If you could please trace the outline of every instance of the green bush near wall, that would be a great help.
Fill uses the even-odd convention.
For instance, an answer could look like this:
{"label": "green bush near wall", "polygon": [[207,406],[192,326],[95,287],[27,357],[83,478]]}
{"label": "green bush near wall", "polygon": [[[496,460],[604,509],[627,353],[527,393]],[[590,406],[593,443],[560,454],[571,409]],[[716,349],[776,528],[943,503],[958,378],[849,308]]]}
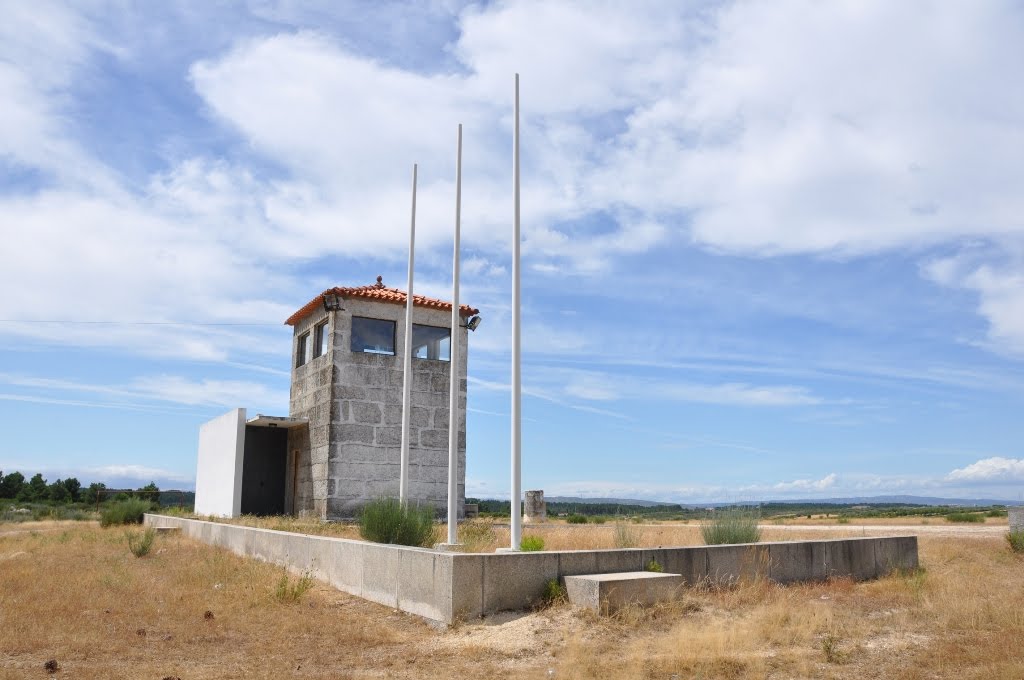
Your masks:
{"label": "green bush near wall", "polygon": [[365,505],[359,517],[360,534],[363,538],[374,542],[419,547],[431,547],[436,541],[436,529],[432,510],[403,506],[397,498],[381,498]]}

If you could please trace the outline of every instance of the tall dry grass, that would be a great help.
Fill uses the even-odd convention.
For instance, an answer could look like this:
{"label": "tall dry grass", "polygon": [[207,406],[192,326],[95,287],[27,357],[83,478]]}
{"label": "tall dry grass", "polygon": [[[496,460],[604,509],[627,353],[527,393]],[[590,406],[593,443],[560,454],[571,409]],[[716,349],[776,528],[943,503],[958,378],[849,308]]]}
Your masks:
{"label": "tall dry grass", "polygon": [[[863,583],[845,581],[782,587],[761,579],[731,588],[688,590],[680,602],[648,609],[627,609],[607,619],[562,606],[437,630],[408,615],[318,585],[288,603],[277,595],[283,577],[279,567],[245,559],[179,536],[159,535],[145,560],[130,555],[121,529],[101,529],[94,523],[36,523],[0,533],[0,678],[45,677],[44,663],[52,659],[61,665],[58,677],[305,678],[365,677],[688,678],[1024,678],[1024,610],[1024,556],[1012,552],[1003,538],[920,537],[921,561],[927,570]],[[695,527],[643,527],[645,542],[664,539],[665,545],[700,539]],[[557,529],[545,532],[546,540],[566,548],[588,535]],[[591,539],[613,541],[612,527],[586,527]]]}

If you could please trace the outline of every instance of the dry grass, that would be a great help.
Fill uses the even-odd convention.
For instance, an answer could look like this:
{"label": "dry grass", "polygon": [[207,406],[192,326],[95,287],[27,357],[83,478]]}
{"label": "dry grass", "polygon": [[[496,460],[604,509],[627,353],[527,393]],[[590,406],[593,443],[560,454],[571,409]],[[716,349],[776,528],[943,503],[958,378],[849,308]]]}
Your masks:
{"label": "dry grass", "polygon": [[[281,568],[245,559],[179,536],[158,536],[150,554],[138,560],[128,550],[123,529],[101,529],[93,523],[55,524],[35,523],[0,534],[0,678],[46,677],[45,662],[58,661],[58,677],[91,678],[279,678],[283,677],[346,678],[392,677],[721,678],[1024,678],[1024,578],[1024,556],[1013,554],[1002,537],[966,538],[922,536],[921,559],[928,571],[857,584],[846,581],[783,587],[759,580],[726,590],[691,590],[681,602],[646,610],[628,609],[609,619],[574,612],[567,606],[464,623],[449,630],[436,630],[417,619],[316,584],[297,601],[283,601],[276,595],[282,576]],[[700,542],[696,527],[642,527],[645,543]],[[552,530],[544,536],[561,547],[574,547],[584,533]]]}

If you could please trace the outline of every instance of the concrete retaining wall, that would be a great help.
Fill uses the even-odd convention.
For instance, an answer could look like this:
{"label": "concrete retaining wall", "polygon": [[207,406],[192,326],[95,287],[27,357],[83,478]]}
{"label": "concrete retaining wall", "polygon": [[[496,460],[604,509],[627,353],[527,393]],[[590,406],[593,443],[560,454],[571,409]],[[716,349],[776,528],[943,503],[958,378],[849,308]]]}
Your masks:
{"label": "concrete retaining wall", "polygon": [[343,591],[432,620],[447,623],[501,611],[527,608],[541,596],[547,581],[573,575],[642,571],[651,560],[657,561],[666,573],[680,574],[687,585],[703,583],[730,584],[743,579],[761,577],[783,583],[841,577],[863,580],[885,575],[896,569],[907,570],[919,566],[916,536],[862,538],[741,545],[549,552],[462,554],[328,537],[297,534],[189,519],[147,514],[145,520],[148,526],[180,528],[184,534],[207,543],[311,575]]}

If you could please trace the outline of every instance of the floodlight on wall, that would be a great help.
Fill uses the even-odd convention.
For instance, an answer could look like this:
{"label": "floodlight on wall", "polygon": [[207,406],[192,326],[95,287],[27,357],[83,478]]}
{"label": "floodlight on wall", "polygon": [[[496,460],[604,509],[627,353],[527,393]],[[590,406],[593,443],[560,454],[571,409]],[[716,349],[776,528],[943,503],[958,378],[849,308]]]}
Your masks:
{"label": "floodlight on wall", "polygon": [[325,311],[329,312],[342,310],[343,309],[338,295],[334,293],[325,293],[323,296],[323,304]]}
{"label": "floodlight on wall", "polygon": [[475,331],[479,326],[482,320],[482,318],[478,315],[469,319],[467,323],[464,327],[471,331]]}

